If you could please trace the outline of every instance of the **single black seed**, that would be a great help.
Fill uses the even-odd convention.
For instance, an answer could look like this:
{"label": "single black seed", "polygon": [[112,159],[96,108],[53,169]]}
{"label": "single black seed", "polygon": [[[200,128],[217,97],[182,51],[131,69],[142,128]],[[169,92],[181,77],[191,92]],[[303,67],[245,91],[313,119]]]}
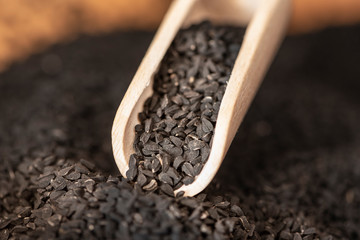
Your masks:
{"label": "single black seed", "polygon": [[154,177],[154,173],[152,171],[148,170],[141,169],[140,172],[141,173],[148,177],[153,178]]}
{"label": "single black seed", "polygon": [[161,191],[168,195],[172,197],[174,197],[174,192],[172,188],[169,184],[165,183],[162,183],[160,187]]}
{"label": "single black seed", "polygon": [[86,167],[80,163],[76,163],[78,164],[75,164],[75,171],[80,172],[78,173],[89,174],[90,172],[90,170]]}
{"label": "single black seed", "polygon": [[55,200],[66,193],[65,191],[53,191],[52,193],[51,191],[50,198],[51,200]]}
{"label": "single black seed", "polygon": [[185,162],[185,160],[182,156],[178,156],[174,159],[173,166],[175,169],[178,169],[181,164]]}
{"label": "single black seed", "polygon": [[174,136],[171,136],[169,137],[172,142],[175,146],[180,147],[183,145],[183,141],[179,138]]}
{"label": "single black seed", "polygon": [[182,182],[186,185],[192,184],[194,181],[195,180],[194,177],[189,176],[185,176],[184,178],[183,176]]}
{"label": "single black seed", "polygon": [[76,180],[80,178],[81,174],[78,172],[73,172],[65,176],[66,179],[71,180]]}
{"label": "single black seed", "polygon": [[64,176],[68,174],[73,168],[75,166],[70,166],[65,168],[64,168],[60,170],[57,172],[57,176]]}
{"label": "single black seed", "polygon": [[147,185],[143,186],[143,189],[147,191],[151,191],[155,190],[158,186],[158,185],[155,179],[152,179]]}
{"label": "single black seed", "polygon": [[91,170],[94,170],[95,168],[95,164],[89,161],[84,159],[80,159],[80,163],[86,167]]}
{"label": "single black seed", "polygon": [[203,118],[201,119],[202,123],[202,130],[206,133],[208,133],[214,130],[213,124],[208,120],[205,118]]}
{"label": "single black seed", "polygon": [[184,158],[188,161],[190,161],[194,159],[199,156],[199,150],[187,150],[189,151],[185,151],[184,156]]}
{"label": "single black seed", "polygon": [[185,162],[182,166],[182,172],[183,172],[187,175],[191,177],[194,177],[195,175],[194,169],[192,165],[188,162]]}
{"label": "single black seed", "polygon": [[315,234],[317,232],[316,229],[317,228],[312,227],[310,228],[305,229],[303,233],[304,235],[308,235]]}
{"label": "single black seed", "polygon": [[147,134],[148,133],[151,131],[152,125],[152,120],[153,119],[149,118],[145,120],[144,123],[144,130]]}
{"label": "single black seed", "polygon": [[199,140],[193,140],[189,142],[188,145],[189,149],[192,151],[198,150],[205,146],[205,143],[203,141]]}
{"label": "single black seed", "polygon": [[144,144],[146,144],[149,140],[151,136],[152,135],[148,132],[143,132],[140,137],[140,141]]}
{"label": "single black seed", "polygon": [[173,185],[173,179],[166,173],[163,172],[159,174],[159,180],[164,183],[168,184]]}
{"label": "single black seed", "polygon": [[194,165],[194,169],[195,175],[199,175],[203,167],[203,164],[202,163],[198,163]]}
{"label": "single black seed", "polygon": [[133,181],[137,174],[137,172],[138,172],[136,167],[132,167],[131,169],[130,167],[126,173],[126,176],[128,180]]}
{"label": "single black seed", "polygon": [[300,234],[301,233],[296,232],[294,235],[293,240],[302,240],[302,238]]}
{"label": "single black seed", "polygon": [[142,149],[152,152],[156,152],[160,149],[159,146],[159,145],[152,141],[148,141],[145,145],[144,143],[144,148]]}

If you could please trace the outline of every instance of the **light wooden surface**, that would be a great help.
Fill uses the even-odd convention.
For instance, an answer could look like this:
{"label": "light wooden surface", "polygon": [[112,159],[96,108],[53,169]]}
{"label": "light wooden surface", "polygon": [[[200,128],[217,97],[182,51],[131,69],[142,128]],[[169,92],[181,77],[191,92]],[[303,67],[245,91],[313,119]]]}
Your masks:
{"label": "light wooden surface", "polygon": [[212,180],[219,168],[234,137],[239,126],[242,121],[273,58],[285,34],[291,10],[291,0],[256,0],[256,10],[254,3],[250,6],[243,5],[245,0],[236,1],[232,0],[220,1],[224,4],[229,4],[229,8],[236,9],[247,8],[238,14],[244,13],[245,17],[239,17],[239,21],[235,21],[237,12],[233,11],[223,18],[210,13],[215,11],[201,10],[207,0],[175,0],[166,15],[147,52],[122,101],[115,117],[112,132],[113,151],[116,163],[122,175],[126,177],[129,157],[133,152],[133,142],[135,135],[134,126],[139,123],[138,113],[142,111],[144,102],[152,93],[152,86],[153,78],[167,50],[180,27],[196,21],[200,21],[204,18],[214,20],[215,22],[239,24],[245,23],[250,19],[241,49],[237,58],[224,96],[221,104],[214,135],[213,143],[209,158],[203,169],[192,184],[182,187],[177,191],[184,191],[186,196],[192,196],[202,191]]}

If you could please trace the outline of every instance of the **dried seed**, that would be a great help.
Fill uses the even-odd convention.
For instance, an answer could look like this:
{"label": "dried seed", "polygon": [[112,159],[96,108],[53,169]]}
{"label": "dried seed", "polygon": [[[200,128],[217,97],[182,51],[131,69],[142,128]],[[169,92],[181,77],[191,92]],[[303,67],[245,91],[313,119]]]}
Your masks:
{"label": "dried seed", "polygon": [[163,172],[159,174],[159,180],[164,183],[168,184],[173,185],[173,180],[167,173],[163,173]]}
{"label": "dried seed", "polygon": [[62,177],[68,174],[74,167],[75,166],[68,166],[70,167],[66,167],[62,169],[57,172],[57,176],[62,176]]}
{"label": "dried seed", "polygon": [[136,167],[132,167],[131,169],[130,167],[126,173],[126,176],[128,180],[133,181],[136,176],[137,176],[138,172]]}
{"label": "dried seed", "polygon": [[208,133],[214,130],[214,128],[211,122],[205,118],[203,118],[201,119],[202,123],[202,130],[206,133]]}
{"label": "dried seed", "polygon": [[194,169],[192,165],[188,162],[185,162],[182,166],[182,171],[187,175],[191,177],[194,177],[195,175]]}
{"label": "dried seed", "polygon": [[169,184],[164,183],[162,184],[161,184],[160,188],[162,191],[163,192],[168,195],[172,197],[174,196],[174,192],[172,188]]}
{"label": "dried seed", "polygon": [[65,176],[66,179],[71,180],[76,180],[80,178],[81,174],[78,172],[73,172]]}
{"label": "dried seed", "polygon": [[190,150],[193,151],[198,150],[205,146],[205,143],[203,141],[199,140],[194,140],[190,141],[188,145]]}
{"label": "dried seed", "polygon": [[182,182],[186,185],[192,184],[194,181],[195,180],[194,177],[188,176],[186,176],[182,178]]}
{"label": "dried seed", "polygon": [[185,162],[185,159],[181,156],[177,156],[174,160],[173,166],[175,169],[179,169],[178,168],[181,164]]}
{"label": "dried seed", "polygon": [[159,149],[159,145],[152,141],[148,141],[145,145],[144,143],[144,148],[142,149],[152,152],[157,152]]}
{"label": "dried seed", "polygon": [[152,127],[152,120],[153,119],[149,118],[145,120],[144,123],[144,129],[146,133],[149,133],[151,131]]}
{"label": "dried seed", "polygon": [[169,137],[172,142],[172,144],[173,142],[175,146],[180,147],[183,145],[183,141],[179,138],[174,136],[171,136]]}
{"label": "dried seed", "polygon": [[139,172],[136,183],[141,187],[142,187],[146,184],[147,180],[144,174],[140,173]]}
{"label": "dried seed", "polygon": [[148,184],[142,187],[144,190],[148,191],[152,191],[156,189],[158,185],[157,184],[156,180],[154,179],[152,179]]}
{"label": "dried seed", "polygon": [[83,174],[89,174],[90,172],[90,170],[86,167],[80,163],[76,163],[75,166],[75,171],[76,171]]}

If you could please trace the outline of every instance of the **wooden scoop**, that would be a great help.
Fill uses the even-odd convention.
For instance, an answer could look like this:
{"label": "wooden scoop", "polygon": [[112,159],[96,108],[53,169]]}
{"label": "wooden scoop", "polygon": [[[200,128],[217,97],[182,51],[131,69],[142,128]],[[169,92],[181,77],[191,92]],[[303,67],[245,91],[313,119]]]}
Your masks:
{"label": "wooden scoop", "polygon": [[192,196],[202,191],[211,181],[218,170],[259,86],[285,34],[291,11],[291,0],[211,0],[175,0],[170,7],[134,77],[119,107],[113,124],[112,135],[112,142],[114,155],[118,168],[125,178],[130,156],[134,152],[133,143],[135,136],[135,125],[139,124],[138,115],[142,110],[145,100],[153,94],[153,78],[165,54],[176,34],[181,27],[208,19],[213,22],[236,25],[248,23],[247,28],[241,48],[235,63],[224,95],[221,104],[215,129],[211,152],[208,160],[200,173],[192,184],[182,187],[175,192],[184,191],[186,196]]}

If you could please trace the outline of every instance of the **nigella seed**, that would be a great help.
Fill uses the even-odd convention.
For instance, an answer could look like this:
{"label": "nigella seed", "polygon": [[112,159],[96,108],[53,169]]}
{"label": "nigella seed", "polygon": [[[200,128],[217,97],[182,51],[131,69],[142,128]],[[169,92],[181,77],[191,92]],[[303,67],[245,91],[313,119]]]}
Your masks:
{"label": "nigella seed", "polygon": [[199,150],[187,150],[189,151],[185,151],[184,156],[185,160],[190,161],[194,159],[199,156]]}
{"label": "nigella seed", "polygon": [[177,94],[177,95],[172,97],[171,100],[173,102],[178,105],[182,105],[183,103],[183,101],[181,95]]}
{"label": "nigella seed", "polygon": [[179,138],[174,136],[171,136],[169,137],[171,141],[175,146],[180,147],[183,145],[183,141]]}
{"label": "nigella seed", "polygon": [[74,180],[79,179],[81,175],[80,174],[79,172],[73,172],[69,174],[64,177],[69,180]]}
{"label": "nigella seed", "polygon": [[133,181],[137,174],[137,168],[135,167],[131,167],[131,169],[130,167],[126,173],[126,176],[128,180]]}
{"label": "nigella seed", "polygon": [[163,172],[159,174],[159,180],[164,183],[171,185],[173,185],[173,179],[166,173]]}
{"label": "nigella seed", "polygon": [[204,164],[206,162],[210,154],[210,148],[207,144],[200,150],[201,152],[201,160]]}
{"label": "nigella seed", "polygon": [[154,177],[154,173],[152,171],[148,170],[141,169],[139,172],[143,174],[148,177],[153,178]]}
{"label": "nigella seed", "polygon": [[159,149],[159,145],[152,141],[148,141],[145,145],[144,143],[144,148],[142,149],[152,152],[157,152]]}
{"label": "nigella seed", "polygon": [[161,165],[160,161],[156,158],[154,158],[153,160],[152,158],[151,165],[151,169],[153,173],[154,171],[154,173],[160,170],[161,166]]}
{"label": "nigella seed", "polygon": [[147,179],[143,173],[139,173],[137,177],[136,183],[141,187],[142,187],[146,184],[147,180]]}
{"label": "nigella seed", "polygon": [[185,162],[185,160],[182,156],[178,156],[174,159],[173,166],[176,170],[177,168],[178,170],[178,168],[181,164]]}
{"label": "nigella seed", "polygon": [[203,167],[203,164],[201,163],[197,163],[196,165],[195,163],[194,170],[195,175],[199,175]]}
{"label": "nigella seed", "polygon": [[151,191],[155,190],[158,186],[158,185],[155,179],[152,179],[148,184],[142,187],[143,189],[147,191]]}
{"label": "nigella seed", "polygon": [[296,232],[294,235],[293,240],[302,240],[302,238],[300,234],[301,233]]}
{"label": "nigella seed", "polygon": [[153,119],[149,118],[145,120],[144,123],[144,129],[146,133],[149,133],[151,130],[152,120]]}
{"label": "nigella seed", "polygon": [[177,105],[173,105],[164,109],[164,113],[167,115],[171,115],[174,114],[179,110],[179,106]]}
{"label": "nigella seed", "polygon": [[168,195],[172,197],[174,197],[174,192],[172,188],[169,184],[163,183],[160,187],[161,191]]}
{"label": "nigella seed", "polygon": [[72,170],[74,166],[71,166],[64,168],[60,170],[57,172],[57,176],[62,176],[62,177],[66,175]]}
{"label": "nigella seed", "polygon": [[190,176],[185,176],[182,180],[182,182],[186,185],[188,185],[194,182],[195,178],[194,180],[194,177]]}
{"label": "nigella seed", "polygon": [[184,191],[180,191],[176,194],[176,198],[179,198],[184,196],[185,192]]}
{"label": "nigella seed", "polygon": [[173,180],[174,181],[174,185],[175,185],[181,180],[181,176],[180,175],[174,168],[170,167],[169,168],[167,172],[167,173]]}
{"label": "nigella seed", "polygon": [[188,119],[186,118],[181,119],[178,123],[178,127],[181,128],[185,128],[187,123],[188,123]]}
{"label": "nigella seed", "polygon": [[245,230],[249,230],[251,229],[251,225],[250,224],[245,216],[241,216],[240,219],[240,221]]}
{"label": "nigella seed", "polygon": [[173,187],[174,191],[180,189],[184,184],[182,182],[178,182],[174,187],[174,189]]}
{"label": "nigella seed", "polygon": [[151,134],[147,132],[143,132],[140,137],[140,142],[141,140],[142,144],[145,144],[149,141]]}
{"label": "nigella seed", "polygon": [[244,214],[242,210],[239,206],[235,205],[231,206],[231,211],[233,212],[238,216],[243,216]]}
{"label": "nigella seed", "polygon": [[205,146],[205,143],[203,141],[199,140],[193,140],[189,142],[188,145],[188,146],[191,151],[198,150]]}
{"label": "nigella seed", "polygon": [[135,127],[135,131],[138,132],[144,131],[143,130],[143,126],[141,124],[137,124]]}
{"label": "nigella seed", "polygon": [[308,235],[315,234],[317,232],[316,229],[317,228],[312,227],[310,228],[305,229],[303,233],[304,235]]}
{"label": "nigella seed", "polygon": [[174,157],[176,157],[182,155],[183,151],[181,147],[175,147],[171,148],[165,151],[167,152],[167,153]]}
{"label": "nigella seed", "polygon": [[214,130],[214,128],[211,122],[205,118],[202,118],[202,130],[206,133],[208,133]]}
{"label": "nigella seed", "polygon": [[188,162],[185,162],[182,166],[182,170],[185,174],[189,176],[194,177],[195,175],[194,167]]}
{"label": "nigella seed", "polygon": [[157,157],[161,163],[162,167],[162,171],[165,172],[167,172],[170,166],[171,157],[167,154],[166,153],[162,153],[158,155],[157,156]]}
{"label": "nigella seed", "polygon": [[162,110],[166,108],[169,102],[168,96],[167,95],[163,95],[165,96],[161,99],[160,107]]}
{"label": "nigella seed", "polygon": [[129,168],[135,168],[137,167],[137,163],[138,161],[135,154],[131,154],[133,155],[130,155],[129,164]]}
{"label": "nigella seed", "polygon": [[189,162],[194,166],[199,163],[201,163],[201,156],[199,156],[195,158],[188,161]]}
{"label": "nigella seed", "polygon": [[184,96],[188,99],[201,97],[201,96],[198,92],[192,91],[191,90],[189,91],[184,92]]}

